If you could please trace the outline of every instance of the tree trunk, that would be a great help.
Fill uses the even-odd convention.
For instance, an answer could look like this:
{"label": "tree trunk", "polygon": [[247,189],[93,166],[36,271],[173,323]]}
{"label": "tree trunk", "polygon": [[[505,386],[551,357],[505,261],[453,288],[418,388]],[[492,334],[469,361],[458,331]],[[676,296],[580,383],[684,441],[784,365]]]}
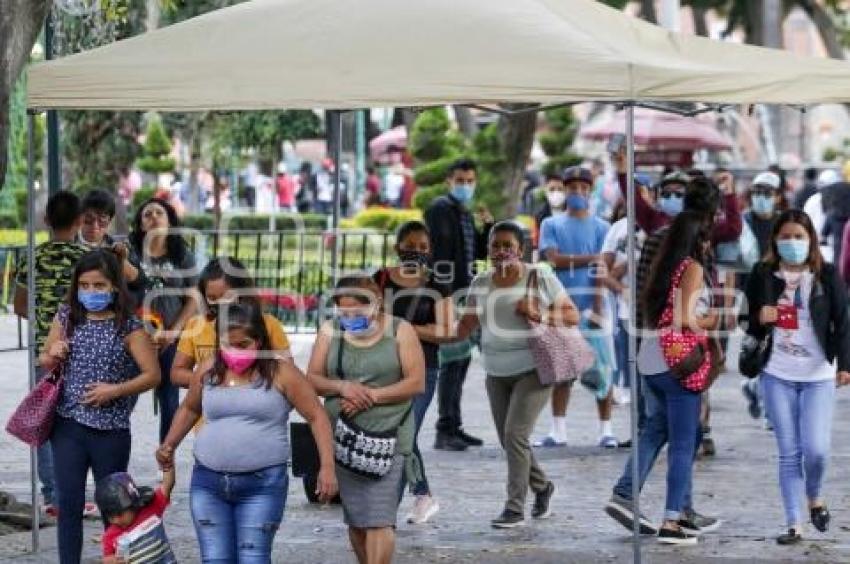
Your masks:
{"label": "tree trunk", "polygon": [[198,175],[200,166],[201,150],[200,135],[194,134],[190,141],[190,188],[189,192],[190,201],[188,205],[188,211],[191,213],[201,213],[203,210],[200,204],[200,188]]}
{"label": "tree trunk", "polygon": [[691,6],[694,27],[696,35],[704,37],[709,37],[709,31],[707,21],[707,10],[701,7]]}
{"label": "tree trunk", "polygon": [[10,103],[13,88],[28,58],[34,44],[42,28],[51,2],[47,0],[0,0],[0,189],[4,184],[8,162],[8,147],[10,128]]}
{"label": "tree trunk", "polygon": [[453,108],[460,132],[468,139],[472,139],[479,130],[475,121],[474,116],[470,108],[463,106],[455,105]]}
{"label": "tree trunk", "polygon": [[145,8],[146,12],[145,25],[145,30],[148,32],[156,30],[159,26],[161,13],[160,12],[160,0],[145,0]]}
{"label": "tree trunk", "polygon": [[805,11],[816,27],[830,57],[836,59],[842,60],[846,58],[846,54],[843,46],[840,40],[839,32],[829,13],[820,3],[815,0],[798,0],[798,4]]}
{"label": "tree trunk", "polygon": [[643,19],[656,25],[658,22],[657,14],[655,6],[655,0],[640,0],[640,9],[639,16]]}
{"label": "tree trunk", "polygon": [[[517,213],[522,194],[523,180],[533,144],[537,121],[537,111],[531,111],[520,114],[507,116],[500,116],[498,125],[500,145],[503,149],[505,160],[503,172],[504,186],[504,192],[507,197],[505,208],[505,217],[514,217]],[[501,107],[510,110],[517,110],[538,106],[525,104],[505,104]]]}

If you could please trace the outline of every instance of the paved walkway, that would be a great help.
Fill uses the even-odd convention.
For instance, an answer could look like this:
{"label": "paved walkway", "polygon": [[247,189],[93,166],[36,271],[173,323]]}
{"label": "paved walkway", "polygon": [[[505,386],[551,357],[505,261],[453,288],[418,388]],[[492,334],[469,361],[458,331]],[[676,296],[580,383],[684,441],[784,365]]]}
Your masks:
{"label": "paved walkway", "polygon": [[[421,440],[429,478],[443,509],[433,522],[419,528],[400,523],[397,563],[466,562],[506,563],[629,562],[632,556],[629,534],[601,512],[611,487],[624,464],[625,452],[603,451],[591,446],[596,440],[595,406],[589,394],[577,390],[568,418],[570,447],[542,453],[543,466],[557,484],[553,518],[510,532],[492,531],[488,522],[500,511],[504,492],[505,462],[497,444],[485,397],[481,364],[475,362],[465,389],[464,408],[467,430],[486,439],[486,447],[459,454],[432,451],[434,407],[429,413]],[[825,536],[809,531],[810,540],[795,548],[779,548],[773,540],[783,523],[776,473],[775,447],[772,435],[746,415],[737,376],[725,375],[714,392],[714,428],[719,450],[716,459],[698,462],[695,477],[695,498],[700,511],[722,517],[726,523],[717,533],[707,536],[698,547],[664,548],[649,538],[643,542],[644,561],[656,563],[729,561],[734,562],[850,562],[850,442],[842,431],[850,426],[850,392],[839,393],[834,450],[826,491],[834,514],[833,528]],[[286,517],[275,543],[274,561],[278,563],[353,563],[339,509],[310,506],[305,500],[300,482],[290,483]],[[181,562],[199,561],[188,506],[188,486],[191,458],[190,439],[179,451],[179,472],[174,505],[167,515],[167,530]],[[156,427],[150,394],[140,399],[134,418],[132,474],[142,483],[153,483],[156,473],[154,458]],[[0,435],[0,488],[25,498],[29,495],[28,451],[6,434]],[[0,418],[5,419],[26,388],[25,354],[21,352],[0,353]],[[29,532],[0,537],[0,562],[56,562],[54,529],[45,529],[40,553],[28,556]],[[650,517],[660,520],[664,493],[664,457],[646,487],[642,500]],[[294,338],[298,364],[304,366],[309,353],[310,339]],[[618,408],[614,422],[621,438],[627,435],[627,408]],[[85,557],[93,559],[99,554],[97,544],[86,542]],[[89,539],[97,532],[98,522],[88,522],[85,533]],[[548,415],[537,424],[540,434],[548,428]],[[405,515],[411,504],[407,497],[399,513]]]}

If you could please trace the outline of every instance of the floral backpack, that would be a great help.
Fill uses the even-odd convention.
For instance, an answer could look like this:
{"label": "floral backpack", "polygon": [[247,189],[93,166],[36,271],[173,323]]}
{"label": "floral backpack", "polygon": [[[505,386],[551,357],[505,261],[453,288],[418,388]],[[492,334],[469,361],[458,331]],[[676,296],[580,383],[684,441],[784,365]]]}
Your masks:
{"label": "floral backpack", "polygon": [[664,358],[673,376],[679,379],[682,386],[686,389],[693,392],[701,392],[707,389],[712,383],[712,356],[707,336],[694,333],[690,328],[674,328],[673,323],[676,298],[684,272],[693,261],[689,258],[682,261],[674,272],[666,306],[658,323],[659,337],[661,347]]}

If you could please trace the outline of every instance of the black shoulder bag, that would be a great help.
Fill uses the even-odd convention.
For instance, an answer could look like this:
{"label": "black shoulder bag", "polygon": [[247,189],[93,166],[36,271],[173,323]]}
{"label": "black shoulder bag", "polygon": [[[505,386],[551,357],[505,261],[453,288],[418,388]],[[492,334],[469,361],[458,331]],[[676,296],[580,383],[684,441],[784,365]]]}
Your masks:
{"label": "black shoulder bag", "polygon": [[[749,378],[754,378],[759,376],[769,361],[771,355],[773,343],[773,327],[766,327],[766,332],[760,339],[749,334],[745,334],[741,344],[739,355],[739,370],[741,374]],[[767,283],[764,291],[768,293]]]}

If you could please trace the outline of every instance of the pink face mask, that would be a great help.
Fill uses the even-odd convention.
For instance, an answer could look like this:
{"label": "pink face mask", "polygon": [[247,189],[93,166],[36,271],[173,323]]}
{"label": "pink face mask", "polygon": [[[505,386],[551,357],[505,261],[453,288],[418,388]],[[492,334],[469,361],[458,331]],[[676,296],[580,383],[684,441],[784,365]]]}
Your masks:
{"label": "pink face mask", "polygon": [[229,369],[238,374],[242,374],[249,368],[255,364],[258,354],[256,347],[246,349],[222,348],[220,352],[222,360]]}

